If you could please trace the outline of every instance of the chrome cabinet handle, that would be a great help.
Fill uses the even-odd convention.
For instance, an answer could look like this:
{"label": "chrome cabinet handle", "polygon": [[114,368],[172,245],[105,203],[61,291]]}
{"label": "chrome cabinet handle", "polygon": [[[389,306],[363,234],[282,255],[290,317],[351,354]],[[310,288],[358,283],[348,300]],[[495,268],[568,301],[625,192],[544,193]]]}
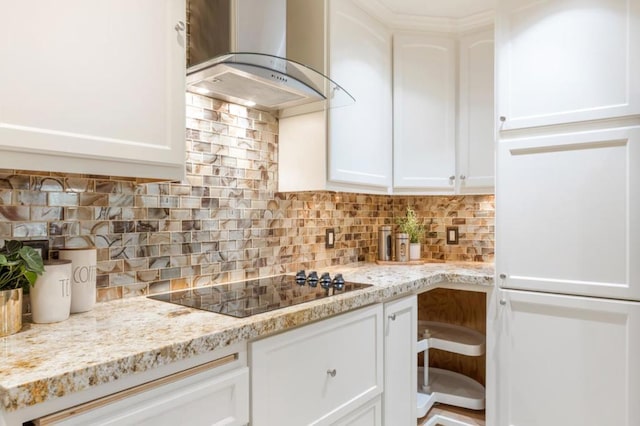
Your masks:
{"label": "chrome cabinet handle", "polygon": [[467,179],[466,178],[466,176],[464,175],[460,175],[460,179],[463,180]]}
{"label": "chrome cabinet handle", "polygon": [[506,279],[507,277],[507,275],[503,273],[499,275],[499,278],[502,279]]}
{"label": "chrome cabinet handle", "polygon": [[455,178],[455,175],[451,175],[449,178],[449,180],[455,180],[456,176]]}
{"label": "chrome cabinet handle", "polygon": [[499,302],[499,304],[503,306],[506,305],[506,301],[505,299],[501,299]]}
{"label": "chrome cabinet handle", "polygon": [[389,314],[388,318],[393,321],[397,320],[396,319],[396,315],[395,313],[390,315]]}
{"label": "chrome cabinet handle", "polygon": [[506,117],[504,116],[500,116],[499,119],[501,122],[505,122],[506,121]]}
{"label": "chrome cabinet handle", "polygon": [[331,377],[335,377],[337,373],[336,369],[328,369],[327,371],[327,375],[329,375]]}
{"label": "chrome cabinet handle", "polygon": [[182,21],[177,21],[179,22],[175,25],[174,29],[179,32],[182,31],[184,31],[186,27],[185,23]]}

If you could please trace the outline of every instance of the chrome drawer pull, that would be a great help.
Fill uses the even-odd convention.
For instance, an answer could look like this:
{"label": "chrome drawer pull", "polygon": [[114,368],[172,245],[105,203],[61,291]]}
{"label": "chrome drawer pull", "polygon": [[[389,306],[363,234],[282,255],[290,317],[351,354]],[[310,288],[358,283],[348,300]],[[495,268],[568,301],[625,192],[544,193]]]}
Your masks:
{"label": "chrome drawer pull", "polygon": [[330,377],[335,377],[337,373],[336,369],[329,369],[331,370],[327,370],[327,375],[332,376]]}

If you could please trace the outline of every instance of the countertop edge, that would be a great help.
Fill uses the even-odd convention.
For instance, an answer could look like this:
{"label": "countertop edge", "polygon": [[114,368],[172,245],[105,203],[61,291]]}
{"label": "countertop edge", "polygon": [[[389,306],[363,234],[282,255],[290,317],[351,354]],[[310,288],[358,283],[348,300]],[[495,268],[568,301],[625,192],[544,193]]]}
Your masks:
{"label": "countertop edge", "polygon": [[237,343],[269,335],[372,304],[383,302],[395,298],[436,288],[438,283],[451,282],[491,287],[493,283],[493,276],[475,271],[465,271],[463,267],[455,272],[440,271],[409,281],[387,286],[375,286],[353,294],[349,293],[309,304],[283,309],[274,314],[255,316],[253,321],[241,321],[237,327],[230,327],[197,337],[159,347],[132,355],[51,376],[44,379],[35,380],[10,387],[0,385],[0,402],[4,412],[11,412],[62,396],[112,382],[122,377],[145,371],[212,351]]}

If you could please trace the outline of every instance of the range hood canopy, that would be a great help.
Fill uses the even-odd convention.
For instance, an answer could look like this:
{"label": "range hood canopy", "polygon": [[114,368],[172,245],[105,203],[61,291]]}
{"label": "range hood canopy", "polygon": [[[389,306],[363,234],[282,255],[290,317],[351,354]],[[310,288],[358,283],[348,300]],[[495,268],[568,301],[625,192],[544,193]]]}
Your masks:
{"label": "range hood canopy", "polygon": [[[356,100],[342,87],[323,74],[301,63],[277,56],[261,53],[237,52],[220,55],[187,69],[187,90],[191,92],[211,96],[232,102],[268,111],[280,111],[286,115],[293,115],[297,111],[301,112],[350,105]],[[308,108],[297,108],[306,104]],[[284,113],[287,109],[289,114]]]}
{"label": "range hood canopy", "polygon": [[[346,90],[323,74],[299,62],[287,58],[287,28],[290,21],[300,22],[300,10],[310,14],[310,5],[319,3],[309,3],[305,0],[294,2],[290,0],[188,0],[189,38],[189,67],[187,71],[187,90],[196,93],[259,109],[273,112],[282,117],[353,104],[355,100]],[[318,46],[300,44],[309,42],[309,37],[316,41],[325,36],[317,31],[313,33],[305,32],[305,37],[293,37],[295,49],[303,62],[315,61],[324,54]],[[321,11],[312,8],[315,14]],[[323,69],[324,65],[316,65]]]}

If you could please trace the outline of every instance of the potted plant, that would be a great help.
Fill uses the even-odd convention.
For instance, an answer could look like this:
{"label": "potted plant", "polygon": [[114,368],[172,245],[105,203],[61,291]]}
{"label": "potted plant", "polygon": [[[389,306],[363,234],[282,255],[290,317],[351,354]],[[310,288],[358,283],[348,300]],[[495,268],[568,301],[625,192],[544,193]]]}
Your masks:
{"label": "potted plant", "polygon": [[24,245],[21,241],[8,240],[0,250],[0,337],[15,333],[21,329],[22,323],[22,297],[23,289],[27,290],[45,270],[42,258],[38,252],[32,247]]}
{"label": "potted plant", "polygon": [[425,232],[425,227],[416,215],[415,211],[407,206],[406,215],[403,217],[398,218],[396,222],[399,228],[400,232],[408,234],[410,243],[409,252],[409,260],[419,260],[421,256],[421,240]]}

